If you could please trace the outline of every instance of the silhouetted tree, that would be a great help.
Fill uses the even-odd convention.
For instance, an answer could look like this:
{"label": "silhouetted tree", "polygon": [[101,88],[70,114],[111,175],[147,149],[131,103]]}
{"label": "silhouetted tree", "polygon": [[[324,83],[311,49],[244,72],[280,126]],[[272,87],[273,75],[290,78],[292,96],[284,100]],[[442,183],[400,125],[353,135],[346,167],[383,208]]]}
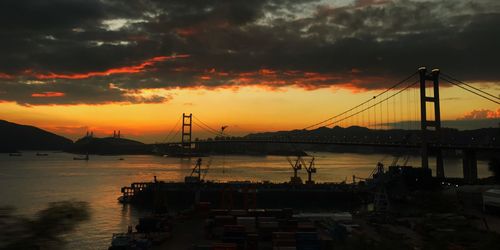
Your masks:
{"label": "silhouetted tree", "polygon": [[490,160],[489,165],[489,170],[492,172],[496,182],[500,183],[500,159],[498,158],[494,158]]}

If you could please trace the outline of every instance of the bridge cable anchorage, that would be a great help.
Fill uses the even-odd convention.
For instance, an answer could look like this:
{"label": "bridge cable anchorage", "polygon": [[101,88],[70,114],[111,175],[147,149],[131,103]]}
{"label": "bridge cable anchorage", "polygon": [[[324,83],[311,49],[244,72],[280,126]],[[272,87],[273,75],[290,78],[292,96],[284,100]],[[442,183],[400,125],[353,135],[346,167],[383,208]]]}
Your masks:
{"label": "bridge cable anchorage", "polygon": [[463,89],[467,91],[483,98],[492,102],[497,103],[495,104],[500,104],[500,101],[495,100],[483,95],[479,93],[474,91],[475,90],[468,89],[461,85],[456,83],[451,80],[450,80],[445,77],[442,78],[442,79],[451,84]]}
{"label": "bridge cable anchorage", "polygon": [[447,74],[443,73],[442,74],[442,75],[449,79],[464,85],[475,90],[480,92],[493,98],[500,100],[500,97],[498,96],[496,96],[480,89],[473,86],[455,78]]}
{"label": "bridge cable anchorage", "polygon": [[331,117],[322,121],[316,123],[303,128],[302,129],[302,130],[306,130],[317,126],[330,121],[345,114],[366,104],[380,96],[394,89],[412,78],[419,73],[415,72],[410,75],[402,80],[393,85],[387,89],[366,101],[363,102],[337,115]]}
{"label": "bridge cable anchorage", "polygon": [[387,100],[397,95],[413,86],[419,82],[418,80],[416,81],[402,89],[393,94],[378,102],[373,104],[370,106],[352,114],[352,115],[345,117],[339,120],[334,121],[327,124],[324,126],[330,126],[348,118],[359,114],[370,109]]}
{"label": "bridge cable anchorage", "polygon": [[[176,131],[176,129],[180,123],[181,119],[181,117],[179,117],[179,118],[175,124],[172,128],[168,133],[164,140],[162,141],[166,142],[170,142],[169,141],[171,138],[170,137],[172,134],[175,129]],[[175,139],[175,136],[174,137]]]}

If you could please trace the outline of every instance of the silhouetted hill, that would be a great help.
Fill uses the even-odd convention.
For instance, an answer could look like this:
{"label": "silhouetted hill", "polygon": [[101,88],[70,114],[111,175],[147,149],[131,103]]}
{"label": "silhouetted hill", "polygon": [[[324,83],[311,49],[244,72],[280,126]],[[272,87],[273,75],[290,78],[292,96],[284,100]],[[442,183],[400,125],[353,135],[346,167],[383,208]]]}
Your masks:
{"label": "silhouetted hill", "polygon": [[88,137],[83,137],[75,142],[71,148],[67,151],[74,153],[85,154],[112,154],[149,154],[152,150],[152,146],[136,141],[128,139],[111,137],[102,138]]}
{"label": "silhouetted hill", "polygon": [[2,120],[0,120],[0,152],[13,152],[21,150],[62,150],[66,149],[72,145],[72,141],[71,140],[47,131],[38,128],[33,126],[22,125]]}

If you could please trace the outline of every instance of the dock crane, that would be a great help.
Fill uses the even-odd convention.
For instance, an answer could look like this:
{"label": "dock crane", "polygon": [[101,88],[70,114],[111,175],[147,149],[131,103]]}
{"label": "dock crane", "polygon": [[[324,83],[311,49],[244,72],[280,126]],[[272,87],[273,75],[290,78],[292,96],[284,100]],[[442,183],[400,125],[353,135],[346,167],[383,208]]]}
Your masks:
{"label": "dock crane", "polygon": [[[211,162],[211,158],[209,161],[206,168],[204,169],[202,169],[202,159],[200,158],[198,158],[196,162],[196,164],[191,173],[190,176],[186,176],[185,178],[185,182],[188,183],[197,183],[202,182],[206,175],[208,171],[209,166]],[[203,173],[203,177],[202,175]]]}
{"label": "dock crane", "polygon": [[294,172],[294,175],[291,177],[290,182],[292,184],[302,184],[302,179],[297,175],[298,171],[298,170],[302,169],[302,160],[301,156],[298,156],[294,163],[288,156],[287,159],[291,166]]}
{"label": "dock crane", "polygon": [[[380,212],[384,212],[389,210],[390,206],[390,201],[389,196],[387,192],[387,186],[391,178],[386,175],[386,173],[383,162],[378,162],[376,166],[371,173],[368,178],[364,178],[353,175],[353,184],[356,184],[356,179],[368,182],[367,183],[367,187],[373,192],[374,196],[373,204],[374,206],[374,210]],[[399,157],[393,161],[398,162]]]}
{"label": "dock crane", "polygon": [[307,179],[306,184],[314,184],[314,182],[312,179],[312,174],[317,172],[317,170],[315,167],[315,159],[313,156],[311,160],[308,165],[303,158],[300,158],[302,163],[302,164],[307,172],[308,176],[308,181]]}

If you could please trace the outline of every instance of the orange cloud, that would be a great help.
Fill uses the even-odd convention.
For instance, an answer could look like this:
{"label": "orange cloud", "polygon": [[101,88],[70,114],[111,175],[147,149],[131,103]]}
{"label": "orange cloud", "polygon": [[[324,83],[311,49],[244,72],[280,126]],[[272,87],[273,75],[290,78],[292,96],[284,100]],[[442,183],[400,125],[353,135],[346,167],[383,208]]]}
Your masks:
{"label": "orange cloud", "polygon": [[39,93],[34,93],[30,96],[35,97],[60,97],[65,96],[65,93],[59,92],[43,92]]}
{"label": "orange cloud", "polygon": [[[199,82],[183,88],[205,88],[209,89],[222,88],[236,88],[244,86],[257,86],[269,90],[276,91],[283,87],[289,86],[293,86],[301,88],[305,90],[314,90],[322,88],[337,87],[349,89],[352,92],[362,92],[373,89],[384,88],[383,83],[389,82],[391,78],[378,76],[377,77],[363,76],[359,75],[360,69],[353,69],[341,74],[313,72],[294,70],[277,70],[264,68],[256,71],[234,72],[229,72],[219,71],[214,68],[209,69],[203,70],[192,69],[188,71],[200,73],[196,78],[203,81],[210,80],[221,83],[220,85],[208,86],[204,86],[203,82]],[[183,69],[185,72],[187,69]]]}
{"label": "orange cloud", "polygon": [[275,71],[268,69],[261,69],[260,72],[262,75],[272,75],[276,74],[276,71]]}
{"label": "orange cloud", "polygon": [[178,58],[186,58],[190,56],[183,54],[184,55],[164,56],[160,56],[149,59],[138,65],[128,66],[117,68],[109,69],[104,71],[96,72],[91,72],[75,74],[59,74],[55,73],[41,74],[35,74],[35,77],[39,79],[84,79],[92,77],[101,76],[106,76],[114,74],[128,74],[139,73],[145,71],[147,67],[150,67],[157,63]]}
{"label": "orange cloud", "polygon": [[474,110],[465,114],[462,118],[459,118],[459,120],[463,120],[482,119],[491,119],[500,118],[500,107],[497,111],[485,109],[475,110]]}

